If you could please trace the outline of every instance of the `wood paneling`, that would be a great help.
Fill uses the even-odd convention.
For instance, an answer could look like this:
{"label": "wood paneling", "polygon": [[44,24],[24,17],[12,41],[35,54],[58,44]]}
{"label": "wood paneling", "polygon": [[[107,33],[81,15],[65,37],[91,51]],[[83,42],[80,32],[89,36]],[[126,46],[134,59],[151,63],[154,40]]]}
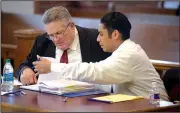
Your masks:
{"label": "wood paneling", "polygon": [[43,1],[35,0],[34,3],[34,9],[35,7],[34,12],[36,14],[43,14],[45,11],[46,10],[54,6],[64,6],[64,7],[68,6],[68,2],[62,1]]}
{"label": "wood paneling", "polygon": [[1,29],[2,27],[1,43],[8,44],[18,45],[17,44],[17,40],[14,36],[13,32],[16,30],[23,29],[31,29],[29,28],[36,29],[43,29],[43,25],[41,21],[41,17],[40,15],[26,14],[19,14],[7,13],[3,13],[2,11],[2,25]]}
{"label": "wood paneling", "polygon": [[[46,10],[54,6],[58,6],[60,5],[65,7],[68,9],[72,16],[79,17],[85,16],[83,17],[97,18],[102,17],[104,13],[111,11],[119,11],[123,13],[135,13],[154,14],[161,14],[172,15],[176,15],[176,10],[172,9],[166,9],[162,8],[162,3],[164,2],[158,1],[85,1],[63,1],[36,1],[34,2],[35,6],[35,13],[38,14],[43,14],[45,10]],[[100,15],[99,13],[100,11]]]}
{"label": "wood paneling", "polygon": [[33,29],[25,29],[21,30],[17,30],[14,32],[14,36],[17,38],[18,44],[16,51],[16,56],[19,56],[15,58],[15,71],[16,71],[20,64],[25,61],[26,58],[30,52],[31,49],[33,45],[34,41],[38,35],[39,35],[44,31]]}
{"label": "wood paneling", "polygon": [[149,57],[151,59],[168,61],[177,62],[179,62],[179,50],[180,52],[179,45],[179,27],[177,26],[156,25],[151,24],[134,24],[131,33],[131,39],[137,43],[141,45],[141,46],[145,51]]}

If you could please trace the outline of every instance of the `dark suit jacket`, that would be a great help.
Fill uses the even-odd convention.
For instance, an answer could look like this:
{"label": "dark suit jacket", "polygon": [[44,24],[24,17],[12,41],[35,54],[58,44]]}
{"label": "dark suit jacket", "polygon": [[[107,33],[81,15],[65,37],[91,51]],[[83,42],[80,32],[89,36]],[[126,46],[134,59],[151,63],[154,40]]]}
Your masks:
{"label": "dark suit jacket", "polygon": [[[77,26],[76,26],[79,35],[80,45],[82,60],[84,62],[97,62],[101,60],[103,60],[109,56],[110,56],[110,53],[103,52],[102,48],[100,47],[98,42],[96,40],[98,35],[98,31],[95,29],[84,28]],[[56,48],[53,42],[48,38],[47,33],[44,33],[38,36],[37,37],[35,41],[32,49],[29,55],[27,56],[26,61],[21,64],[18,69],[16,74],[18,79],[20,80],[21,70],[23,67],[27,66],[33,69],[34,70],[32,63],[34,60],[35,62],[37,58],[36,55],[44,56],[49,57],[54,57],[55,59],[55,50]]]}

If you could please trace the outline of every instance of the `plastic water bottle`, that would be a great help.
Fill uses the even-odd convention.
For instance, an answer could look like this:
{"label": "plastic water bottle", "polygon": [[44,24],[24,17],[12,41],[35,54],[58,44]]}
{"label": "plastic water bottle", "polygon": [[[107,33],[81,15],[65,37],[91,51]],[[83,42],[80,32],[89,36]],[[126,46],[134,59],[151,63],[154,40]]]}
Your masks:
{"label": "plastic water bottle", "polygon": [[10,59],[6,59],[6,64],[4,65],[3,72],[3,77],[2,90],[8,92],[12,90],[13,90],[14,80],[13,72],[13,68],[10,62],[11,60]]}
{"label": "plastic water bottle", "polygon": [[149,94],[150,98],[148,99],[150,99],[150,103],[154,104],[155,105],[159,105],[160,101],[160,95],[157,84],[156,82],[152,82],[152,88]]}

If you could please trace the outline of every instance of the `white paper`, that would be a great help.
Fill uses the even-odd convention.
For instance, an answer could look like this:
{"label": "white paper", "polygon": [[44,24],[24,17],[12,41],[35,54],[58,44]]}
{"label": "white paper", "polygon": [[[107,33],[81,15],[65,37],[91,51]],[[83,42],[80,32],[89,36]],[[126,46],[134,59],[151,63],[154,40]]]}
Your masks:
{"label": "white paper", "polygon": [[66,93],[72,92],[76,92],[90,90],[95,89],[94,85],[92,84],[88,84],[90,83],[83,82],[72,80],[58,79],[60,80],[44,81],[34,85],[22,86],[20,86],[20,88],[36,91],[44,92],[49,93],[60,95]]}
{"label": "white paper", "polygon": [[8,92],[1,91],[1,96],[7,94]]}
{"label": "white paper", "polygon": [[26,89],[34,91],[39,91],[39,89],[38,84],[33,84],[35,85],[22,86],[19,87],[25,89]]}
{"label": "white paper", "polygon": [[85,87],[88,86],[86,87],[91,86],[93,85],[85,82],[82,82],[73,80],[59,79],[59,80],[45,81],[39,83],[42,83],[47,86],[54,87],[63,88],[71,86],[76,86],[78,87],[83,86]]}
{"label": "white paper", "polygon": [[19,85],[17,86],[24,85],[16,79],[14,79],[14,86],[16,86]]}
{"label": "white paper", "polygon": [[169,105],[174,105],[172,102],[160,100],[160,107],[171,106]]}
{"label": "white paper", "polygon": [[39,83],[45,81],[49,81],[61,79],[63,77],[60,77],[60,73],[56,72],[52,72],[45,74],[41,74],[39,75],[37,83]]}
{"label": "white paper", "polygon": [[[46,81],[57,80],[61,78],[59,75],[61,74],[58,72],[49,72],[51,73],[44,74],[40,74],[38,78],[38,83],[43,82],[41,81]],[[54,63],[58,63],[57,62],[59,63],[60,62],[56,59],[51,57],[42,57],[45,58]]]}

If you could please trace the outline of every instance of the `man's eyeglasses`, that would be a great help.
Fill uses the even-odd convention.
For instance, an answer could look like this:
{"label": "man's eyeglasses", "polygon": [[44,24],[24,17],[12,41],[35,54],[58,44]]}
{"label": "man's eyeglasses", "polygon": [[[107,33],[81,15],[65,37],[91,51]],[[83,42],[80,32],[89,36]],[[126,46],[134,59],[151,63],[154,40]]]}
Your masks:
{"label": "man's eyeglasses", "polygon": [[64,31],[59,31],[53,34],[50,34],[48,35],[51,40],[52,40],[57,37],[59,38],[64,36],[65,33],[68,27],[71,23],[69,23]]}

